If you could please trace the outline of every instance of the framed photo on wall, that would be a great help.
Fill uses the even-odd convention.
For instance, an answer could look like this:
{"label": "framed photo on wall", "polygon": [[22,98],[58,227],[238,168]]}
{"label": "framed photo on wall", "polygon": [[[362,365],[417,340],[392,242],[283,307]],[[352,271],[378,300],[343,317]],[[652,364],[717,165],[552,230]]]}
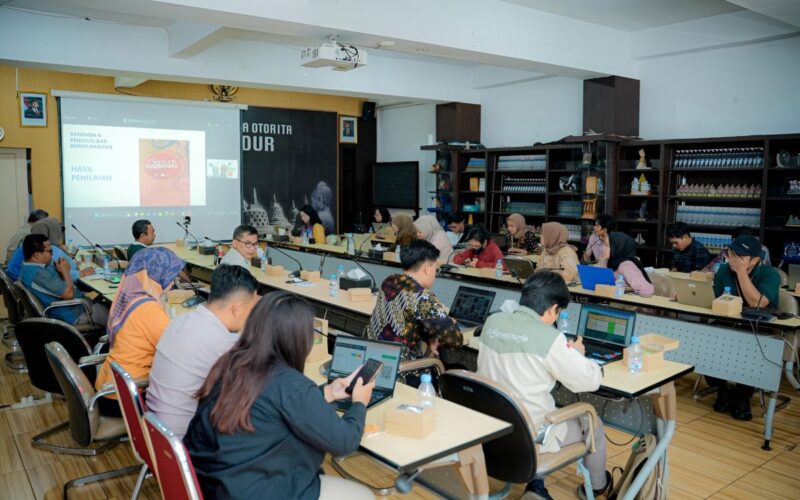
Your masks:
{"label": "framed photo on wall", "polygon": [[26,127],[47,127],[47,94],[43,93],[21,92],[19,94],[20,116],[21,126]]}
{"label": "framed photo on wall", "polygon": [[357,144],[357,118],[352,116],[339,116],[339,143],[348,143]]}

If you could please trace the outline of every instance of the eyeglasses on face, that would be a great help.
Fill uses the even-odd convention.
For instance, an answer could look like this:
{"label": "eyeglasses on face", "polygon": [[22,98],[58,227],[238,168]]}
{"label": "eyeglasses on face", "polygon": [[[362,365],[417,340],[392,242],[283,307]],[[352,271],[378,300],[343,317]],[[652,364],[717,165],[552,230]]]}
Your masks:
{"label": "eyeglasses on face", "polygon": [[249,249],[257,247],[258,243],[259,242],[251,242],[240,239],[237,239],[235,240],[245,245],[245,247]]}

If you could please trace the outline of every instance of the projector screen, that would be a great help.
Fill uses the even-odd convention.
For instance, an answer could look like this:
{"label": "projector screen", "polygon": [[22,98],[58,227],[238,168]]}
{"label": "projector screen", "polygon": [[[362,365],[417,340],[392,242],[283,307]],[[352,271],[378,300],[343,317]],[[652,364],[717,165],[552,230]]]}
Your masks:
{"label": "projector screen", "polygon": [[234,228],[241,223],[240,106],[210,103],[60,92],[59,96],[65,241],[80,246],[88,244],[73,228],[73,224],[95,244],[126,244],[132,241],[131,225],[138,219],[149,219],[156,229],[156,242],[173,242],[185,233],[175,224],[191,216],[190,231],[199,238],[230,239]]}

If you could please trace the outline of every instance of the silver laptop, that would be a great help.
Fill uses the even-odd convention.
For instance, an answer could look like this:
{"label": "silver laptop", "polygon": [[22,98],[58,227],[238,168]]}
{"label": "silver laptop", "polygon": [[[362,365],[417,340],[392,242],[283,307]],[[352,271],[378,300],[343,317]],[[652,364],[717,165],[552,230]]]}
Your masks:
{"label": "silver laptop", "polygon": [[[400,363],[401,351],[401,345],[397,343],[364,339],[350,336],[338,335],[336,339],[328,377],[328,383],[338,378],[344,378],[360,367],[369,359],[379,360],[385,365],[376,379],[376,384],[367,407],[367,409],[389,399],[393,396]],[[339,411],[347,411],[352,404],[351,400],[341,400],[334,403]]]}
{"label": "silver laptop", "polygon": [[716,299],[712,282],[696,281],[679,278],[672,278],[677,296],[677,302],[681,304],[707,308],[711,309],[713,300]]}

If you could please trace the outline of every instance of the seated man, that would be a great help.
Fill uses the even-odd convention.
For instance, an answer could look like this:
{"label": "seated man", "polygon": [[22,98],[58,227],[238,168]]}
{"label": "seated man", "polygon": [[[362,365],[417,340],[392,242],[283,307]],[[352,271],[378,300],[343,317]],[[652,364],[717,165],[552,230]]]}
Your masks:
{"label": "seated man", "polygon": [[249,271],[251,266],[251,260],[257,255],[258,243],[258,235],[257,231],[254,227],[247,225],[240,225],[234,230],[232,242],[230,250],[225,254],[220,263],[221,264],[236,265],[240,266]]}
{"label": "seated man", "polygon": [[[89,267],[79,270],[77,262],[59,246],[51,244],[53,255],[52,261],[57,261],[62,258],[68,263],[70,270],[70,274],[74,282],[80,278],[89,275],[94,274],[95,271],[93,267]],[[22,246],[21,244],[15,251],[7,265],[7,273],[14,282],[19,279],[21,275],[23,263],[25,259]]]}
{"label": "seated man", "polygon": [[689,230],[689,226],[683,222],[677,222],[667,227],[667,234],[673,249],[673,258],[672,267],[675,271],[687,273],[703,269],[711,259],[709,252],[702,243],[694,239]]}
{"label": "seated man", "polygon": [[47,212],[40,209],[32,211],[28,216],[26,224],[19,228],[10,239],[7,246],[6,263],[11,260],[14,253],[20,245],[25,236],[31,233],[31,226],[40,220],[50,216]]}
{"label": "seated man", "polygon": [[[754,235],[742,235],[732,241],[728,248],[728,262],[721,265],[714,277],[714,292],[717,297],[722,295],[726,287],[730,289],[730,294],[742,297],[744,307],[778,308],[781,279],[776,269],[761,263],[761,244]],[[752,420],[750,401],[754,391],[752,387],[737,383],[732,389],[727,382],[713,377],[705,376],[709,385],[718,387],[717,401],[713,404],[715,411],[726,413],[730,412],[732,417],[737,420]]]}
{"label": "seated man", "polygon": [[130,261],[136,252],[152,245],[155,240],[156,233],[152,224],[149,220],[142,219],[134,222],[132,226],[132,234],[134,239],[134,243],[130,244],[127,250],[127,260]]}
{"label": "seated man", "polygon": [[615,219],[609,215],[599,215],[596,219],[593,229],[593,233],[590,237],[583,255],[583,262],[590,262],[595,261],[601,266],[605,267],[609,258],[610,248],[609,239],[609,235],[614,229],[616,225]]}
{"label": "seated man", "polygon": [[[728,254],[727,250],[723,249],[720,253],[710,260],[703,270],[704,271],[717,272],[719,266],[727,261]],[[753,235],[752,229],[746,226],[738,226],[732,232],[732,241],[743,235]],[[771,264],[769,250],[766,246],[762,244],[760,257],[761,259],[761,264],[769,267]]]}
{"label": "seated man", "polygon": [[454,248],[460,245],[463,246],[467,244],[467,236],[469,233],[472,226],[466,225],[466,220],[464,214],[459,212],[448,215],[447,224],[449,231],[447,231],[447,235],[451,243]]}
{"label": "seated man", "polygon": [[[478,373],[486,376],[510,390],[524,404],[537,430],[545,421],[545,415],[557,409],[550,393],[556,382],[560,382],[574,393],[598,390],[602,377],[602,368],[584,356],[584,349],[580,336],[577,341],[568,341],[565,336],[552,326],[559,314],[570,303],[570,293],[562,277],[545,269],[530,276],[522,289],[519,309],[512,313],[499,312],[489,317],[484,326],[478,358]],[[585,458],[584,462],[591,475],[592,486],[596,495],[604,493],[611,483],[611,475],[605,470],[607,453],[604,429],[601,423],[594,430],[596,451]],[[556,452],[563,446],[584,440],[589,424],[579,418],[560,424],[554,428],[540,448],[541,453]],[[549,499],[542,480],[534,480],[525,488]],[[583,497],[583,488],[579,487],[579,496]]]}
{"label": "seated man", "polygon": [[150,374],[147,395],[147,405],[176,435],[182,438],[197,408],[198,401],[194,396],[205,380],[209,371],[219,358],[232,347],[237,340],[248,316],[260,297],[256,293],[259,284],[253,276],[239,266],[221,265],[212,274],[211,291],[207,304],[199,306],[196,310],[183,314],[171,322],[158,342]]}
{"label": "seated man", "polygon": [[414,240],[407,247],[403,247],[401,254],[402,274],[394,274],[387,277],[381,285],[376,306],[373,312],[367,331],[367,338],[396,342],[400,342],[402,346],[401,356],[403,360],[411,360],[426,356],[421,341],[427,342],[432,355],[438,355],[438,346],[443,346],[459,348],[463,345],[462,335],[454,320],[448,316],[445,307],[430,290],[436,277],[439,252],[432,244],[424,240]]}
{"label": "seated man", "polygon": [[[44,235],[32,234],[25,237],[22,247],[25,260],[23,264],[20,279],[27,288],[32,291],[45,308],[57,301],[84,297],[83,293],[75,287],[69,264],[63,257],[58,259],[53,266],[49,266],[53,258],[53,248],[48,240]],[[48,315],[74,325],[89,323],[89,319],[84,308],[79,305],[69,307],[57,308],[52,310]],[[92,303],[91,321],[100,326],[105,327],[108,319],[108,308],[98,303]]]}

